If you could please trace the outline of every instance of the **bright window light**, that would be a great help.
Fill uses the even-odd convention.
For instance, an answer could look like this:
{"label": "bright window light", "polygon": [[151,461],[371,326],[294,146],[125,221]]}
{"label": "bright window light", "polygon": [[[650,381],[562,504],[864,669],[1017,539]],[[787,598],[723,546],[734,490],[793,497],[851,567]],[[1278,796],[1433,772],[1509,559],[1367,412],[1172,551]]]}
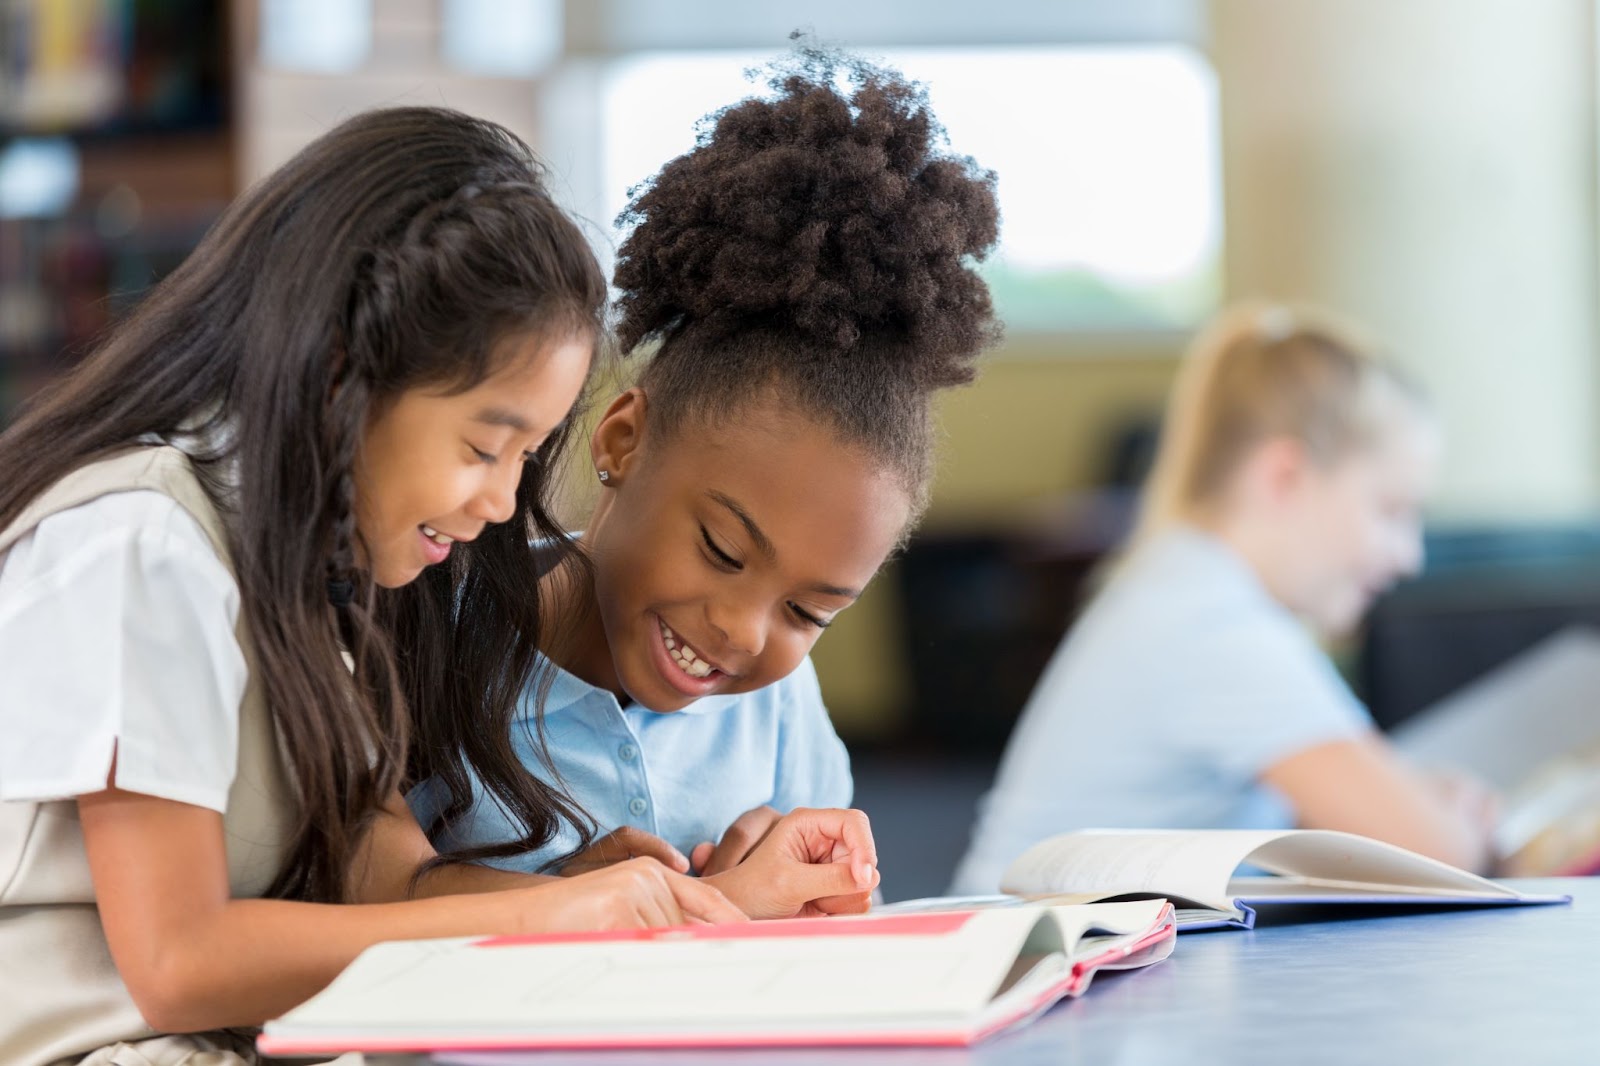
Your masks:
{"label": "bright window light", "polygon": [[367,61],[372,41],[372,0],[262,0],[260,10],[260,55],[263,65],[272,69],[326,74],[347,73],[358,69]]}
{"label": "bright window light", "polygon": [[80,177],[79,155],[72,143],[64,138],[18,138],[0,148],[0,219],[59,216],[66,213],[77,193]]}
{"label": "bright window light", "polygon": [[[882,60],[924,84],[954,148],[997,173],[1003,225],[999,251],[984,268],[1003,316],[1013,331],[1182,329],[1193,325],[1215,307],[1219,296],[1222,222],[1215,74],[1199,51],[1180,45],[899,50],[882,54]],[[628,191],[693,145],[698,119],[740,98],[767,90],[744,75],[772,57],[754,54],[662,52],[635,55],[613,63],[604,89],[602,170],[609,215],[614,218],[628,203]]]}

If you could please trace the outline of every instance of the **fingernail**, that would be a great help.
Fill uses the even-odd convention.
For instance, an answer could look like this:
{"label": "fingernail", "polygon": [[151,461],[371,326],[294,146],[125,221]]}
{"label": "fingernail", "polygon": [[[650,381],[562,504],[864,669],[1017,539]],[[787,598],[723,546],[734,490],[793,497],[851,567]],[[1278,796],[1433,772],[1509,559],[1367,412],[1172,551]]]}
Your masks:
{"label": "fingernail", "polygon": [[875,876],[875,867],[871,864],[865,864],[862,869],[862,875],[859,879],[859,883],[870,885],[873,881]]}

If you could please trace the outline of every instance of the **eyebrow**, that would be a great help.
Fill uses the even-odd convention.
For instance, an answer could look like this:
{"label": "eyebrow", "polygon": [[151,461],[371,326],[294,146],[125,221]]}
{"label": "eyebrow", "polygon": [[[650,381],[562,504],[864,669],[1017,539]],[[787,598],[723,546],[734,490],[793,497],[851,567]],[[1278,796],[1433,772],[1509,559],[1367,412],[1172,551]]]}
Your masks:
{"label": "eyebrow", "polygon": [[[735,500],[721,492],[711,490],[705,495],[732,513],[744,527],[759,551],[770,560],[776,560],[777,554],[774,545],[744,508]],[[816,583],[808,586],[808,591],[854,600],[858,598],[861,590],[822,583]]]}
{"label": "eyebrow", "polygon": [[489,407],[481,410],[473,416],[473,421],[492,426],[506,426],[522,433],[527,433],[531,431],[531,426],[523,417],[512,411],[497,407]]}

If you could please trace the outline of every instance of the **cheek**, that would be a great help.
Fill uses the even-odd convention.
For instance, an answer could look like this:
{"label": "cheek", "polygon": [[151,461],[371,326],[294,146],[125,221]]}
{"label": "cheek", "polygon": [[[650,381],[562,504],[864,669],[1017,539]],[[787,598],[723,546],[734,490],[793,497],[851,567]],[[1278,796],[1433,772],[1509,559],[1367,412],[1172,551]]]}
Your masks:
{"label": "cheek", "polygon": [[790,675],[810,652],[821,634],[821,630],[804,631],[797,628],[788,619],[780,618],[773,621],[768,640],[755,673],[750,679],[749,689],[761,688],[774,683]]}

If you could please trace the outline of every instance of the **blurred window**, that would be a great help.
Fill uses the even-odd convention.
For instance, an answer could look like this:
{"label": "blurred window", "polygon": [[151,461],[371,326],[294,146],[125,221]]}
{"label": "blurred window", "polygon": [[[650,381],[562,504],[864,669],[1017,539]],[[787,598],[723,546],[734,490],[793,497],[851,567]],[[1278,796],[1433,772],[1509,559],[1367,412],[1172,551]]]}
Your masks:
{"label": "blurred window", "polygon": [[0,148],[0,220],[36,217],[47,218],[65,214],[77,193],[80,175],[78,150],[67,138],[19,138]]}
{"label": "blurred window", "polygon": [[260,59],[264,66],[273,69],[314,73],[347,73],[358,69],[367,61],[372,45],[372,0],[260,0]]}
{"label": "blurred window", "polygon": [[[1214,73],[1203,53],[1186,44],[1137,44],[884,50],[876,56],[927,86],[932,107],[947,129],[952,149],[997,172],[1003,231],[998,251],[983,267],[1002,315],[1013,332],[1138,331],[1189,328],[1215,308],[1220,292],[1222,221],[1217,93]],[[603,81],[601,174],[608,218],[614,219],[628,202],[628,191],[693,145],[698,121],[718,108],[767,88],[746,75],[777,53],[657,51],[630,54],[607,62]]]}
{"label": "blurred window", "polygon": [[445,59],[457,70],[476,75],[511,77],[535,77],[560,56],[563,43],[563,12],[560,0],[443,0],[441,15],[441,51]]}

